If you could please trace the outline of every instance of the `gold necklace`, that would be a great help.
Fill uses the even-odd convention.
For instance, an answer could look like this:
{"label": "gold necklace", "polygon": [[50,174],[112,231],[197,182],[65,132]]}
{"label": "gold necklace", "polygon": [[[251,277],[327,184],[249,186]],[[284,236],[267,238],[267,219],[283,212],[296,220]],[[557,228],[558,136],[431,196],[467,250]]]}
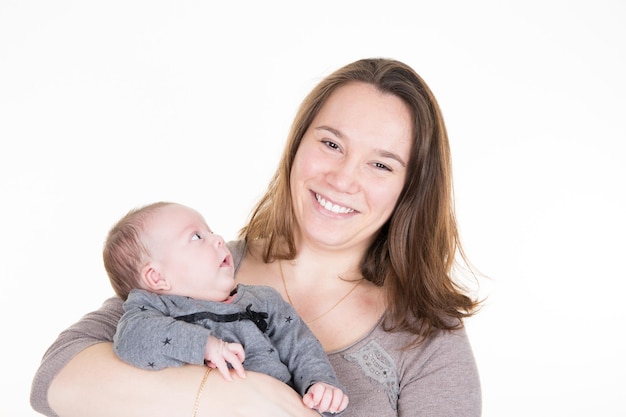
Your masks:
{"label": "gold necklace", "polygon": [[[328,310],[312,320],[308,321],[305,321],[306,324],[310,324],[320,319],[329,313],[334,309],[350,295],[360,284],[364,280],[362,278],[344,295],[332,306]],[[295,308],[295,306],[288,292],[282,266],[282,260],[279,260],[278,262],[280,274],[284,290],[288,300],[291,305]]]}

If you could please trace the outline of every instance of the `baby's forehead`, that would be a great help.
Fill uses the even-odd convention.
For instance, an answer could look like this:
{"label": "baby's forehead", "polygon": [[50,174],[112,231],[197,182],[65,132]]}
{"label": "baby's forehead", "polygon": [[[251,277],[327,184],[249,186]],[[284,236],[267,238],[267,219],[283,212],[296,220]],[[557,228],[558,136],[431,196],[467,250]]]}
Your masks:
{"label": "baby's forehead", "polygon": [[171,204],[159,208],[146,218],[146,225],[149,230],[152,227],[183,228],[194,227],[206,229],[209,228],[203,216],[197,211],[186,206],[175,204]]}
{"label": "baby's forehead", "polygon": [[159,208],[158,213],[165,216],[172,216],[188,218],[192,218],[200,220],[204,222],[203,216],[196,210],[190,207],[176,203],[172,203]]}

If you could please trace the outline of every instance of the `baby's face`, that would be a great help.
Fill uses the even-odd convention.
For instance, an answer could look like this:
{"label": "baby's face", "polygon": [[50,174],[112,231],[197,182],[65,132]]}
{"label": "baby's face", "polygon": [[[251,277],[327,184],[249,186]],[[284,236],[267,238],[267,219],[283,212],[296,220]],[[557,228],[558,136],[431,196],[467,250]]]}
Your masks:
{"label": "baby's face", "polygon": [[235,285],[233,258],[222,237],[213,233],[203,218],[197,211],[183,205],[171,204],[163,207],[151,216],[146,225],[145,241],[152,255],[152,265],[169,283],[172,289],[168,293],[215,301],[225,301]]}

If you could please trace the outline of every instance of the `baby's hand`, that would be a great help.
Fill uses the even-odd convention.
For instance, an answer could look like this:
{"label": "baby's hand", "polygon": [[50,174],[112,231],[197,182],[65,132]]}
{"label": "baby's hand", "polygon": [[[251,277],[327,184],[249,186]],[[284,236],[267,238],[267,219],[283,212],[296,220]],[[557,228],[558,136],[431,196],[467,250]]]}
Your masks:
{"label": "baby's hand", "polygon": [[312,385],[304,396],[303,401],[307,407],[315,409],[321,413],[327,412],[336,413],[343,411],[348,406],[348,396],[340,389],[334,386],[321,382],[319,382]]}
{"label": "baby's hand", "polygon": [[229,343],[210,335],[205,348],[205,362],[209,367],[218,369],[225,379],[231,381],[232,379],[227,363],[229,363],[241,378],[245,378],[245,372],[242,364],[245,359],[245,353],[242,345],[238,343]]}

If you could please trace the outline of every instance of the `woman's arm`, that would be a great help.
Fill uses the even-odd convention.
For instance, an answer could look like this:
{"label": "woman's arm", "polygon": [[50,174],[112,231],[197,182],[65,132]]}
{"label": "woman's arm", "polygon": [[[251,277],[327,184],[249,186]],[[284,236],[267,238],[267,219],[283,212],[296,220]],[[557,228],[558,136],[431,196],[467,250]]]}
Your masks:
{"label": "woman's arm", "polygon": [[48,400],[48,390],[53,380],[69,361],[73,359],[78,353],[95,344],[105,342],[111,342],[115,333],[116,325],[123,312],[122,299],[113,297],[106,300],[100,308],[83,316],[80,320],[61,333],[45,353],[39,367],[34,376],[31,388],[31,406],[38,412],[46,416],[55,417],[56,415],[49,405]]}
{"label": "woman's arm", "polygon": [[[58,374],[51,384],[48,395],[50,405],[61,417],[141,417],[145,416],[190,417],[206,367],[189,365],[157,371],[142,370],[126,364],[117,358],[110,343],[100,343],[87,348],[74,357]],[[200,399],[197,417],[229,416],[280,417],[312,417],[320,415],[302,405],[301,397],[285,384],[266,375],[249,372],[245,381],[233,374],[233,382],[226,381],[218,372],[210,372]]]}
{"label": "woman's arm", "polygon": [[[111,343],[119,319],[123,312],[120,298],[109,298],[98,311],[90,313],[62,333],[47,351],[33,380],[30,403],[37,412],[50,417],[95,416],[119,417],[130,416],[179,416],[190,417],[198,390],[206,368],[199,366],[188,366],[157,371],[140,370],[124,363],[114,354]],[[304,407],[300,397],[290,387],[266,375],[249,373],[246,379],[242,380],[233,375],[234,382],[228,382],[217,372],[211,372],[204,388],[198,410],[198,417],[221,416],[268,416],[311,417],[319,415]]]}

